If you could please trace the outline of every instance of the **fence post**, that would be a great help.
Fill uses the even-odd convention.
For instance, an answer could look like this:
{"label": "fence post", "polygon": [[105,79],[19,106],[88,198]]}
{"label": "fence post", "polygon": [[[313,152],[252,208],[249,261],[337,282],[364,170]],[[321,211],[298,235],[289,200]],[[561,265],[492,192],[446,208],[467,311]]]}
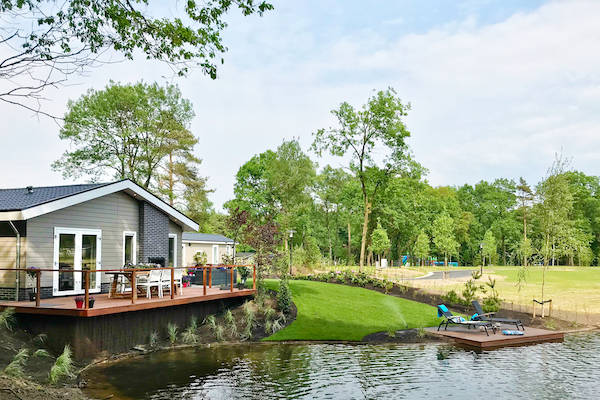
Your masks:
{"label": "fence post", "polygon": [[234,288],[234,268],[235,267],[231,266],[230,279],[230,291],[233,292]]}
{"label": "fence post", "polygon": [[[131,276],[132,296],[132,304],[136,304],[135,303],[137,299],[137,287],[136,272],[134,269],[131,274],[133,274]],[[150,288],[151,287],[147,286],[147,290],[150,290]]]}
{"label": "fence post", "polygon": [[84,309],[88,310],[89,308],[89,275],[90,271],[89,270],[85,270],[84,272],[85,286],[85,292]]}
{"label": "fence post", "polygon": [[254,263],[253,268],[253,290],[256,290],[256,266]]}
{"label": "fence post", "polygon": [[208,277],[209,288],[212,288],[212,266],[207,267],[209,268],[209,279]]}
{"label": "fence post", "polygon": [[170,285],[170,295],[171,299],[174,299],[174,269],[172,266],[171,270]]}
{"label": "fence post", "polygon": [[204,267],[202,268],[203,274],[203,294],[205,297],[207,293],[206,278],[206,268]]}
{"label": "fence post", "polygon": [[38,270],[36,272],[36,307],[40,307],[41,286],[41,272],[42,271]]}

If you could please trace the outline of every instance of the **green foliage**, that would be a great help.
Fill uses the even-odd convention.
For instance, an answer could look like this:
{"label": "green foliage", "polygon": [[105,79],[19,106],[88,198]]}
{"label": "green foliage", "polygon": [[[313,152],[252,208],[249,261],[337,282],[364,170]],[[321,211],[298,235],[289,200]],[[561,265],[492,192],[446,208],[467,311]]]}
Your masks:
{"label": "green foliage", "polygon": [[463,304],[464,302],[458,294],[453,290],[449,290],[446,294],[441,296],[445,304]]}
{"label": "green foliage", "polygon": [[373,230],[371,237],[371,245],[369,246],[370,250],[377,255],[380,255],[390,249],[391,243],[388,237],[386,230],[382,228],[381,224],[379,221],[377,224],[377,228]]}
{"label": "green foliage", "polygon": [[52,356],[47,350],[43,349],[38,349],[33,353],[33,357],[40,358],[52,358]]}
{"label": "green foliage", "polygon": [[8,307],[3,310],[0,314],[0,328],[3,328],[9,331],[12,331],[16,326],[16,322],[15,309],[12,307]]}
{"label": "green foliage", "polygon": [[413,250],[413,254],[423,262],[429,255],[430,251],[430,240],[427,234],[422,230],[417,237]]}
{"label": "green foliage", "polygon": [[197,319],[196,317],[192,317],[189,325],[184,331],[181,336],[184,343],[189,344],[196,344],[198,341],[198,336],[197,332],[198,326]]}
{"label": "green foliage", "polygon": [[14,357],[12,361],[6,366],[4,370],[4,374],[15,377],[24,377],[24,370],[26,363],[29,358],[29,351],[26,349],[21,349]]}
{"label": "green foliage", "polygon": [[230,309],[229,309],[224,313],[224,318],[227,328],[229,332],[230,336],[234,337],[237,336],[237,327],[235,319]]}
{"label": "green foliage", "polygon": [[281,279],[279,289],[277,293],[277,307],[282,313],[287,314],[291,311],[292,299],[291,293],[289,287],[289,283],[287,279]]}
{"label": "green foliage", "polygon": [[158,345],[159,339],[159,335],[158,331],[154,330],[150,333],[148,340],[148,343],[150,348],[156,348]]}
{"label": "green foliage", "polygon": [[206,252],[202,251],[198,251],[194,256],[194,262],[198,265],[202,266],[207,264],[207,256]]}
{"label": "green foliage", "polygon": [[167,334],[169,341],[171,345],[174,345],[177,340],[178,332],[178,326],[174,323],[169,322],[167,325]]}
{"label": "green foliage", "polygon": [[433,229],[433,242],[439,251],[444,254],[445,264],[447,264],[448,255],[455,255],[458,253],[459,243],[456,241],[454,231],[454,220],[449,216],[444,214],[435,219],[432,229]]}
{"label": "green foliage", "polygon": [[490,264],[492,264],[493,260],[495,257],[497,248],[496,244],[496,240],[493,233],[490,228],[490,230],[486,231],[485,235],[482,242],[483,246],[482,250],[483,256],[488,258]]}
{"label": "green foliage", "polygon": [[49,382],[54,385],[63,379],[70,378],[74,377],[74,368],[71,349],[70,349],[69,345],[66,345],[62,353],[56,360],[49,373]]}

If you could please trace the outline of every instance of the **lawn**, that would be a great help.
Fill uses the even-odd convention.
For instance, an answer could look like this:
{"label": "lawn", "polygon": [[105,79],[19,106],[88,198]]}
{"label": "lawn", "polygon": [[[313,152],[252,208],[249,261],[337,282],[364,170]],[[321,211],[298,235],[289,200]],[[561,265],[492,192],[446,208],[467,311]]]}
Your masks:
{"label": "lawn", "polygon": [[[377,332],[433,326],[439,323],[435,308],[425,304],[382,294],[378,292],[361,288],[320,282],[297,280],[291,280],[290,284],[293,300],[298,310],[297,318],[288,326],[265,340],[281,341],[286,340],[336,340],[359,341],[368,334]],[[267,288],[278,290],[278,280],[266,280]]]}

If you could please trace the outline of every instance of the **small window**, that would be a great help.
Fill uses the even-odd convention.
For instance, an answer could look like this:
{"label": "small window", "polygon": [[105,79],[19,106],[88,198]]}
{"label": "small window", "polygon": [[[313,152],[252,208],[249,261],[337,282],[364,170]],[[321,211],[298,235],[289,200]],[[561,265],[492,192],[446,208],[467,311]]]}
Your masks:
{"label": "small window", "polygon": [[176,235],[172,234],[169,235],[168,250],[168,267],[177,267],[177,263],[176,260],[177,256],[176,247]]}
{"label": "small window", "polygon": [[128,231],[123,232],[123,266],[130,265],[134,265],[137,263],[136,236],[136,232]]}

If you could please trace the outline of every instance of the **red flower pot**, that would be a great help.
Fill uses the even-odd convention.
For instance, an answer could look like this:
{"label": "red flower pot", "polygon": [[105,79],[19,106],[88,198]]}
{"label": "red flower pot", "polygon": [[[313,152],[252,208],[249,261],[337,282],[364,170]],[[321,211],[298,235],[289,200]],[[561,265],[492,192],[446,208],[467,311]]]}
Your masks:
{"label": "red flower pot", "polygon": [[76,301],[76,307],[79,308],[83,308],[83,303],[85,302],[81,301]]}

